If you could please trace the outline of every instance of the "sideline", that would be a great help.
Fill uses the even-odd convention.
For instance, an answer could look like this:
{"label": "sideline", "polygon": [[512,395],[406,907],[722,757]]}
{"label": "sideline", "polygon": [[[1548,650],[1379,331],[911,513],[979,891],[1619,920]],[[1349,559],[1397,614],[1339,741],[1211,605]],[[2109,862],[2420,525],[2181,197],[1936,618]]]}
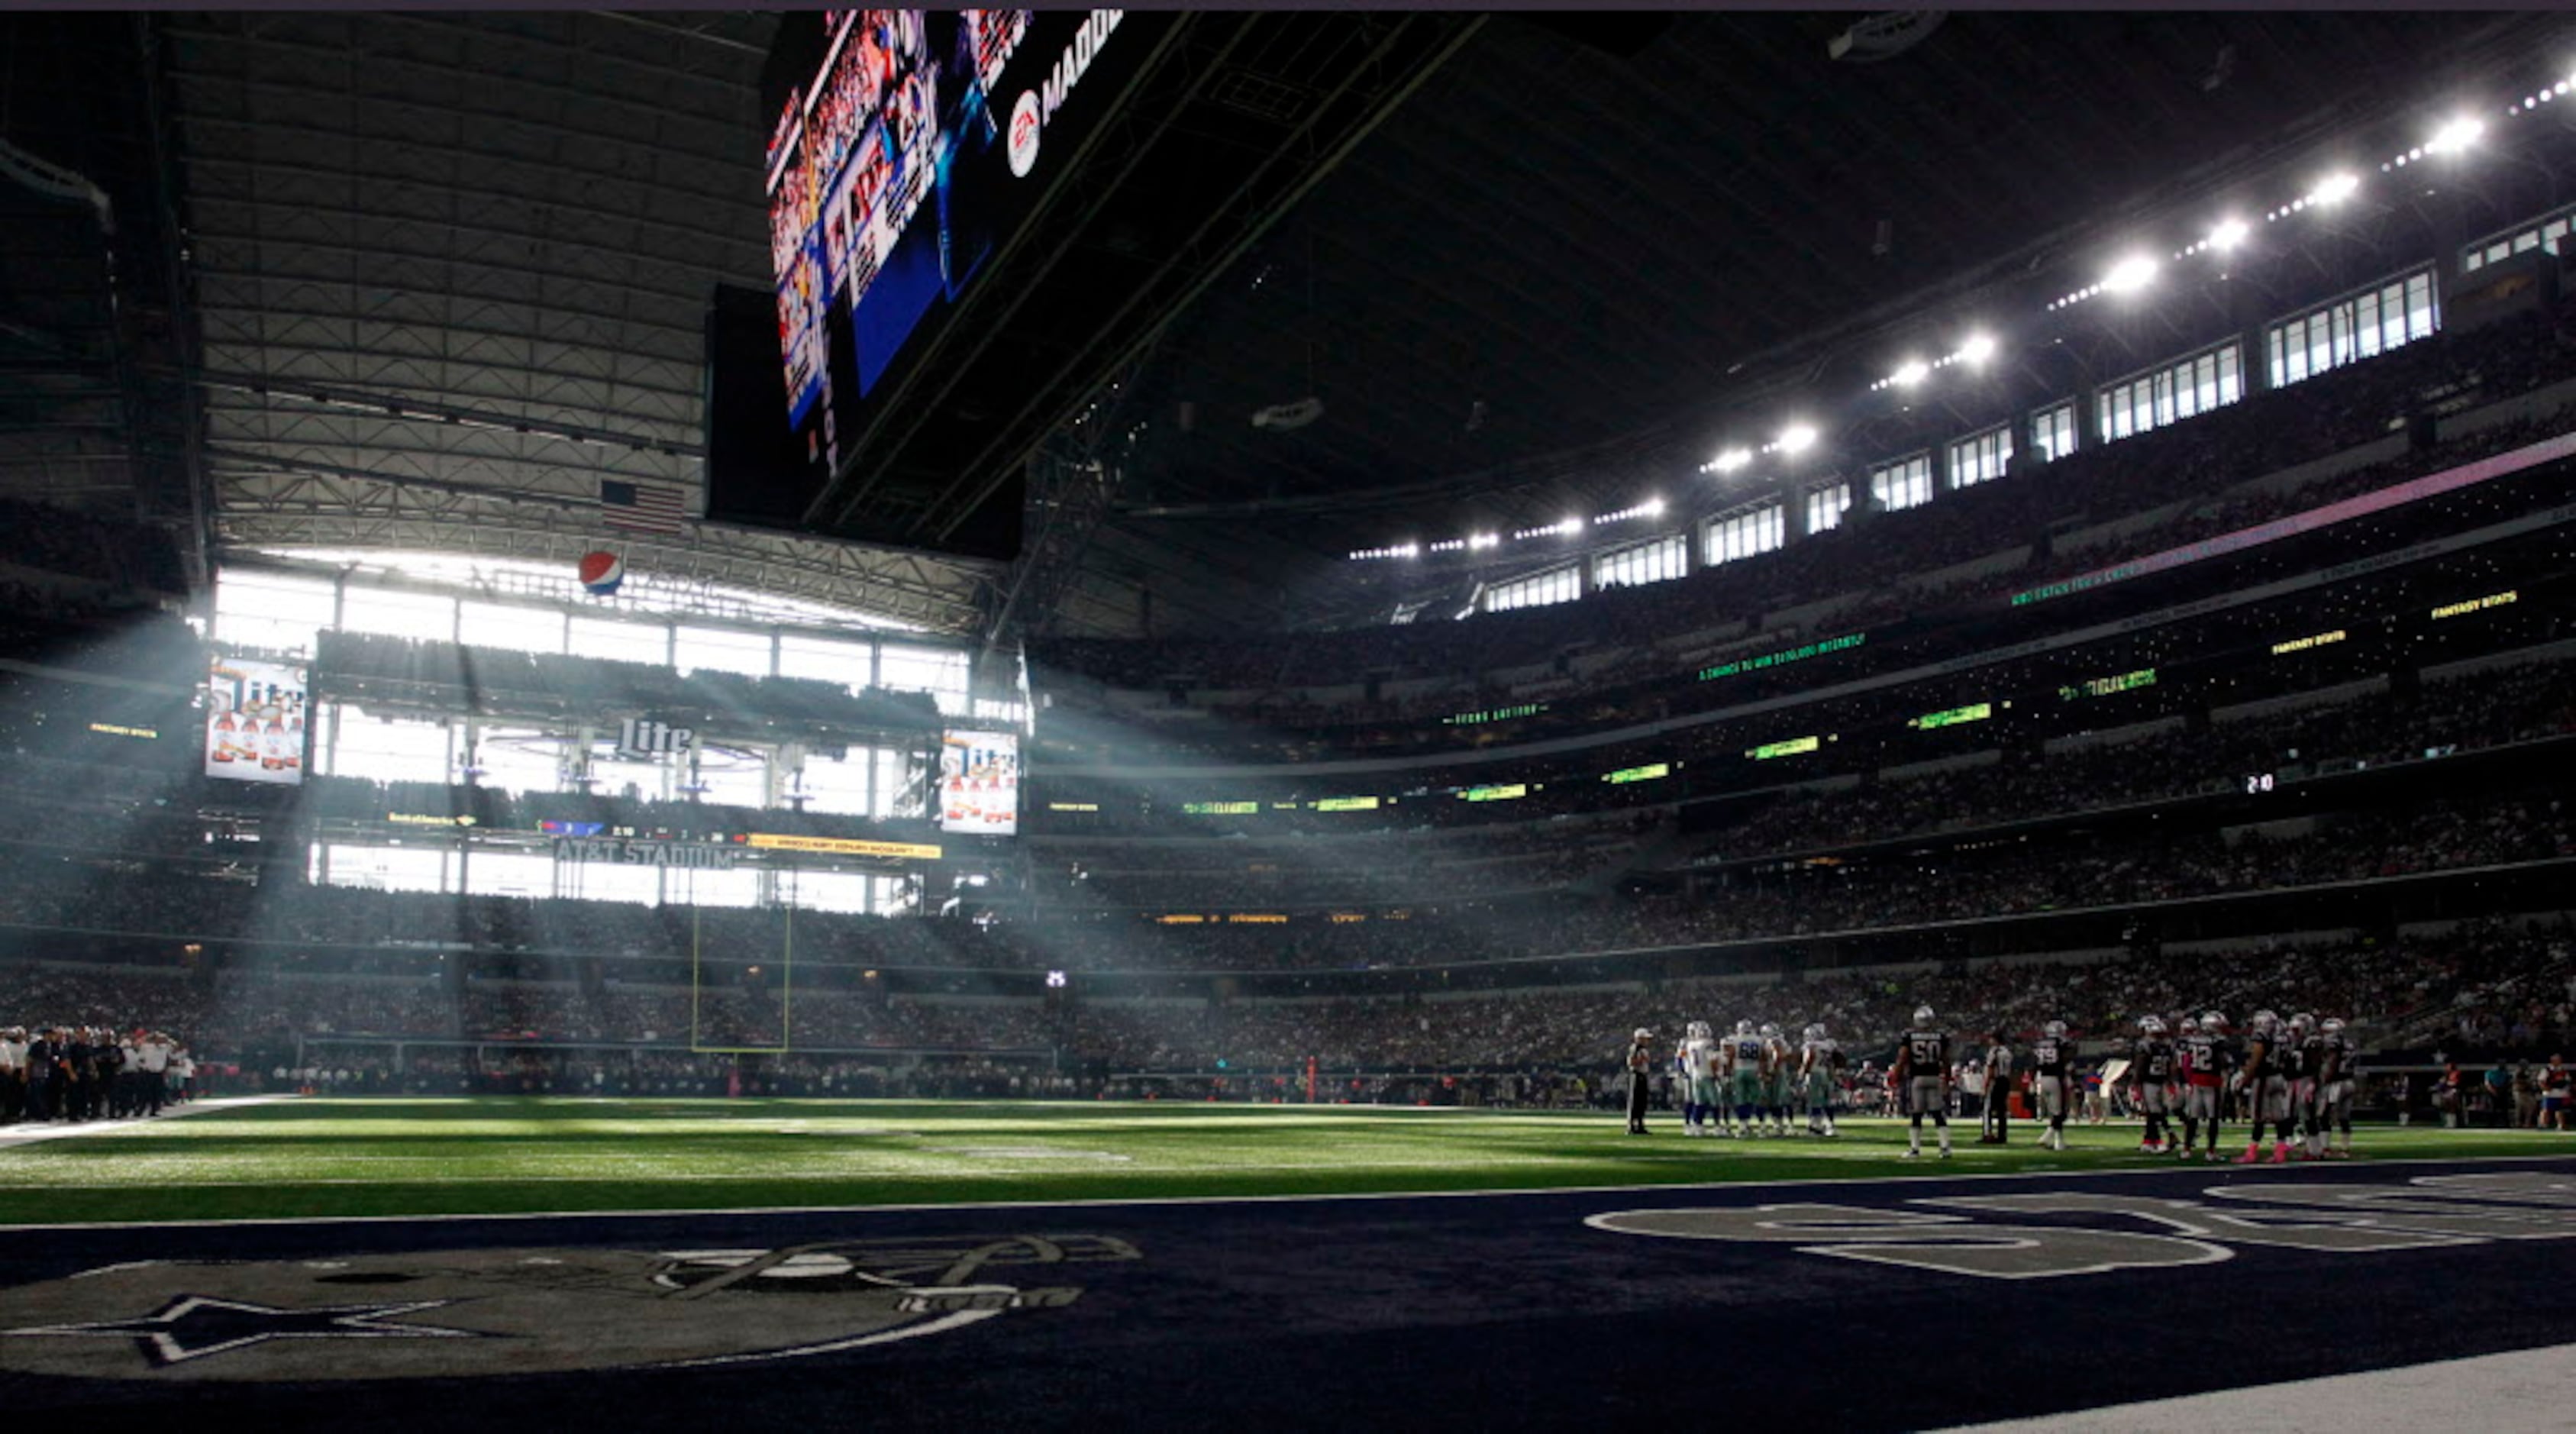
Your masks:
{"label": "sideline", "polygon": [[[434,1224],[475,1222],[609,1220],[1014,1211],[1381,1201],[1655,1195],[1889,1185],[1948,1185],[1974,1182],[2091,1179],[2206,1173],[2212,1179],[2243,1175],[2237,1168],[2182,1163],[2106,1169],[1811,1178],[1669,1184],[1632,1184],[1512,1189],[1085,1198],[1081,1199],[656,1209],[472,1212],[372,1215],[321,1215],[153,1221],[78,1221],[0,1224],[0,1234],[344,1224]],[[2576,1150],[2536,1155],[2398,1158],[2347,1162],[2331,1168],[2358,1171],[2430,1166],[2447,1167],[2576,1162]],[[2296,1178],[2287,1170],[2268,1173]]]}
{"label": "sideline", "polygon": [[2576,1393],[2576,1344],[2549,1347],[2111,1406],[1949,1429],[1945,1434],[2129,1434],[2140,1430],[2229,1429],[2252,1431],[2318,1431],[2323,1434],[2375,1429],[2477,1429],[2483,1434],[2559,1434],[2569,1428],[2568,1412]]}
{"label": "sideline", "polygon": [[131,1119],[108,1119],[77,1123],[24,1123],[0,1127],[0,1151],[43,1141],[100,1135],[149,1127],[162,1122],[204,1112],[232,1111],[291,1098],[281,1093],[207,1099],[166,1107],[160,1116]]}

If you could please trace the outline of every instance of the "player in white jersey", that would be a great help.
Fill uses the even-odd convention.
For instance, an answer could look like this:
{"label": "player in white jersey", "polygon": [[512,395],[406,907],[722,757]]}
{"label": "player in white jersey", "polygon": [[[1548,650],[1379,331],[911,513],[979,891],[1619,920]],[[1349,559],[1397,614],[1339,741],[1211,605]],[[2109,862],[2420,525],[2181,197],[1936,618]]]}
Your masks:
{"label": "player in white jersey", "polygon": [[1703,1021],[1690,1021],[1686,1027],[1686,1034],[1677,1051],[1676,1087],[1680,1091],[1685,1117],[1685,1136],[1706,1137],[1714,1133],[1708,1125],[1709,1116],[1720,1107],[1715,1082],[1712,1076],[1712,1060],[1717,1050],[1710,1023]]}
{"label": "player in white jersey", "polygon": [[1838,1135],[1833,1118],[1833,1106],[1837,1083],[1836,1070],[1842,1059],[1838,1044],[1828,1034],[1824,1024],[1812,1024],[1804,1030],[1799,1062],[1809,1133],[1832,1139]]}
{"label": "player in white jersey", "polygon": [[1896,1061],[1897,1090],[1903,1094],[1910,1119],[1908,1159],[1921,1155],[1921,1124],[1926,1113],[1935,1120],[1941,1158],[1951,1158],[1951,1141],[1946,1118],[1950,1080],[1948,1036],[1934,1027],[1935,1012],[1927,1005],[1916,1009],[1913,1026],[1902,1039]]}
{"label": "player in white jersey", "polygon": [[1789,1134],[1788,1121],[1795,1098],[1796,1064],[1795,1056],[1777,1024],[1766,1022],[1759,1027],[1764,1043],[1767,1074],[1765,1082],[1765,1108],[1771,1135],[1785,1137]]}
{"label": "player in white jersey", "polygon": [[2041,1037],[2032,1045],[2031,1058],[2033,1077],[2032,1088],[2038,1115],[2047,1125],[2039,1143],[2046,1149],[2065,1150],[2063,1130],[2080,1094],[2075,1068],[2076,1047],[2063,1021],[2052,1020],[2045,1024]]}
{"label": "player in white jersey", "polygon": [[1742,1134],[1748,1138],[1761,1133],[1757,1112],[1764,1099],[1767,1072],[1767,1046],[1751,1020],[1738,1020],[1733,1034],[1726,1043],[1731,1066],[1731,1095]]}

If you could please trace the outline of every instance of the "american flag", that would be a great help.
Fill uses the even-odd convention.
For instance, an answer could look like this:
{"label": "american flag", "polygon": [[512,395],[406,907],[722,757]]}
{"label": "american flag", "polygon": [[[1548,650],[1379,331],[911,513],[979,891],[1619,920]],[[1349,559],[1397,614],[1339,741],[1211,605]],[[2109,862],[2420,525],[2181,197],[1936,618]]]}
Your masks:
{"label": "american flag", "polygon": [[653,534],[680,535],[686,515],[682,490],[674,486],[605,480],[600,483],[599,501],[606,525],[617,530]]}

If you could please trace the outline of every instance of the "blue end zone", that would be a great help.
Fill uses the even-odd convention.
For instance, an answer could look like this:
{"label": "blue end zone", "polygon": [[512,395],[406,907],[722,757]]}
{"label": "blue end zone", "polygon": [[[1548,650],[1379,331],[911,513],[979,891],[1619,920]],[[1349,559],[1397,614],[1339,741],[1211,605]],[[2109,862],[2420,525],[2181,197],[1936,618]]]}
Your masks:
{"label": "blue end zone", "polygon": [[1199,1428],[1558,1427],[1724,1410],[1730,1420],[1798,1419],[1840,1429],[1895,1429],[2021,1416],[2575,1341],[2576,1158],[2231,1171],[2220,1169],[1530,1194],[719,1215],[602,1216],[0,1232],[0,1395],[14,1410],[184,1416],[207,1428],[349,1427],[362,1417],[427,1430],[579,1428]]}

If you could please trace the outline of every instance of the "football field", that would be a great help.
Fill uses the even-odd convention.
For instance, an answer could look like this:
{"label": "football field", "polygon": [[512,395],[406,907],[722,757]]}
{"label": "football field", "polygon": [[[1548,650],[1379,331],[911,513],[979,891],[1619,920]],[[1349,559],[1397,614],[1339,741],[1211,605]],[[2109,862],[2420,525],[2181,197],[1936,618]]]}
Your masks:
{"label": "football field", "polygon": [[[2010,1146],[1977,1145],[1975,1124],[1954,1125],[1955,1156],[1939,1161],[1928,1127],[1921,1161],[1905,1159],[1905,1126],[1886,1120],[1845,1120],[1840,1138],[1690,1139],[1666,1116],[1647,1138],[1626,1136],[1619,1113],[1317,1106],[636,1099],[284,1099],[222,1104],[60,1138],[0,1142],[0,1223],[19,1224],[817,1208],[1102,1200],[1590,1189],[1760,1181],[2042,1174],[2175,1168],[2177,1158],[2140,1153],[2136,1123],[2070,1127],[2067,1152],[2040,1149],[2035,1126],[2015,1123]],[[2357,1131],[2359,1161],[2576,1153],[2576,1136],[2547,1132],[2372,1128]],[[2244,1150],[2242,1126],[2226,1129],[2220,1148],[2230,1159]]]}

